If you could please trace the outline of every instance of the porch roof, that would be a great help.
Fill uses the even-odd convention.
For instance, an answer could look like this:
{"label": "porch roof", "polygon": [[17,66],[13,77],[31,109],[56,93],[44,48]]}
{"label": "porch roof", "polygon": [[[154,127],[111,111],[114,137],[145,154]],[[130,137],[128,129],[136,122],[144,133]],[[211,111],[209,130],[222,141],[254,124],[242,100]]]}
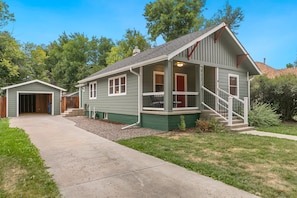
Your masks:
{"label": "porch roof", "polygon": [[[103,77],[115,74],[129,70],[131,68],[135,68],[155,63],[172,59],[172,58],[188,48],[192,46],[197,42],[207,37],[227,25],[224,23],[218,24],[220,25],[210,27],[200,31],[195,32],[185,35],[159,46],[149,49],[138,54],[134,56],[129,57],[119,61],[81,80],[77,82],[80,84],[85,83]],[[236,38],[236,37],[232,35],[231,31],[226,27],[228,31],[233,39],[243,52],[247,54],[243,47]],[[253,73],[260,73],[260,72],[255,64],[252,59],[248,55],[248,58],[251,62],[254,68]]]}

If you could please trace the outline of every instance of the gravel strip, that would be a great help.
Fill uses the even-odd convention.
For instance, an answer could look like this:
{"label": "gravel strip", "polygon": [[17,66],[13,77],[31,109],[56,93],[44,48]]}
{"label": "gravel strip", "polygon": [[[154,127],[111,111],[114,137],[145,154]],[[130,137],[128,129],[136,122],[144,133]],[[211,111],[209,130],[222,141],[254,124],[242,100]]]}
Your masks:
{"label": "gravel strip", "polygon": [[122,130],[121,128],[128,125],[115,123],[111,123],[106,121],[98,120],[91,119],[84,116],[79,116],[75,117],[64,117],[76,123],[76,126],[83,129],[102,137],[110,140],[114,141],[122,139],[128,139],[136,137],[147,136],[157,134],[164,133],[164,131],[161,131],[152,129],[136,127],[132,127],[127,129]]}

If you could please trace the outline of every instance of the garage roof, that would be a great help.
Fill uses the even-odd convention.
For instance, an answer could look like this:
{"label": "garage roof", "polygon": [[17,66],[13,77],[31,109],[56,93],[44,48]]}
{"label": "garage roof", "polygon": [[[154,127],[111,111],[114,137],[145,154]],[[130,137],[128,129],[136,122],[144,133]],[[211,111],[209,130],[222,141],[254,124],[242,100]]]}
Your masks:
{"label": "garage roof", "polygon": [[38,83],[54,88],[62,91],[66,91],[66,90],[60,87],[47,83],[43,81],[39,80],[35,79],[37,80],[33,80],[21,83],[8,86],[0,88],[3,90],[5,90],[13,88],[22,86],[34,83]]}

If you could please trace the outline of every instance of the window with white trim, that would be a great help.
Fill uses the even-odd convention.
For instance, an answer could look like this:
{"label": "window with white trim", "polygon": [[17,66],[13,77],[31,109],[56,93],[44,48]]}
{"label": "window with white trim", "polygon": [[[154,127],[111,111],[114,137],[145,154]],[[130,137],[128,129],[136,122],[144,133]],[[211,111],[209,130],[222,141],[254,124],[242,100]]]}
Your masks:
{"label": "window with white trim", "polygon": [[114,77],[108,79],[108,94],[109,96],[120,95],[126,95],[126,90],[127,84],[126,75],[123,75]]}
{"label": "window with white trim", "polygon": [[234,96],[239,97],[239,77],[238,75],[230,74],[228,76],[228,83],[229,89],[228,89],[230,94]]}
{"label": "window with white trim", "polygon": [[164,72],[154,71],[153,74],[154,74],[153,83],[153,91],[156,92],[163,92],[164,90]]}
{"label": "window with white trim", "polygon": [[89,83],[89,99],[96,99],[97,95],[97,82],[96,81],[94,82]]}

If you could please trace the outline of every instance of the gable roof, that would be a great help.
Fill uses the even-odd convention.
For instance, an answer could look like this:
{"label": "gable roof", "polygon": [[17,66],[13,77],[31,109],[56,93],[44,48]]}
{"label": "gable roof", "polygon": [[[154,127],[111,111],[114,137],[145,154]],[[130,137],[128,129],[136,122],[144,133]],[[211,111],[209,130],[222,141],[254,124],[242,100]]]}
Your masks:
{"label": "gable roof", "polygon": [[[247,54],[247,52],[236,38],[231,32],[224,22],[219,25],[207,28],[203,30],[195,32],[185,35],[161,45],[147,50],[139,53],[137,55],[126,58],[115,63],[79,81],[80,84],[103,77],[114,74],[129,70],[131,68],[135,68],[163,61],[172,59],[172,58],[188,48],[192,46],[197,42],[207,37],[222,28],[225,27],[236,43],[245,54]],[[255,69],[256,73],[261,73],[249,55],[248,58],[252,64]]]}
{"label": "gable roof", "polygon": [[37,80],[33,80],[21,83],[8,86],[0,88],[3,90],[5,90],[13,88],[22,86],[34,83],[38,83],[54,88],[62,91],[66,91],[66,90],[60,87],[47,83],[43,81],[39,80],[35,79]]}

